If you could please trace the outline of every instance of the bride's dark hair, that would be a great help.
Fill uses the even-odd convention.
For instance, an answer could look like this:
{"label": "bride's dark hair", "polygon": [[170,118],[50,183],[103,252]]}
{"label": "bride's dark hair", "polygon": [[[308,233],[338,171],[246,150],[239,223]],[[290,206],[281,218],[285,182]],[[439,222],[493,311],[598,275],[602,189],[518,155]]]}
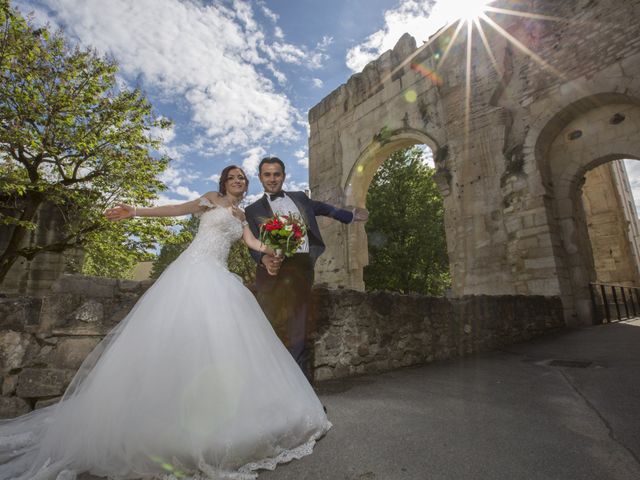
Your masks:
{"label": "bride's dark hair", "polygon": [[219,184],[219,193],[223,195],[227,194],[226,189],[226,182],[229,176],[229,172],[234,169],[237,169],[241,171],[245,179],[245,195],[248,190],[249,183],[249,179],[243,169],[237,166],[233,165],[229,165],[223,169],[220,175]]}

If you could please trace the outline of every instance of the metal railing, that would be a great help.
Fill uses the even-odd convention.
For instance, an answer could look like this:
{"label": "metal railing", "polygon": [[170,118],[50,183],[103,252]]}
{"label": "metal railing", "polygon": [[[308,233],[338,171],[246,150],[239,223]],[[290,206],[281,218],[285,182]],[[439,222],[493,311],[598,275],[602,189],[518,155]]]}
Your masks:
{"label": "metal railing", "polygon": [[640,288],[620,285],[597,283],[590,283],[589,285],[594,315],[594,323],[598,324],[632,318],[640,316]]}

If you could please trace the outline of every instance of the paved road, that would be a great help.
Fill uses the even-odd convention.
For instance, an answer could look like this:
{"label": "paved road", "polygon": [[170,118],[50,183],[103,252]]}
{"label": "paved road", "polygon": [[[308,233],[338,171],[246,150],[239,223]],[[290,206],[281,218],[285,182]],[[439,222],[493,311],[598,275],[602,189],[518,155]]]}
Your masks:
{"label": "paved road", "polygon": [[383,374],[321,384],[317,389],[335,427],[318,444],[313,455],[260,475],[260,480],[414,480],[485,479],[526,480],[551,479],[640,480],[640,320],[585,328],[479,356]]}
{"label": "paved road", "polygon": [[[261,474],[259,480],[633,480],[640,480],[640,320],[580,329],[487,354],[378,375],[322,383],[317,389],[335,427],[318,444],[313,455]],[[97,479],[89,475],[81,475],[78,480]]]}

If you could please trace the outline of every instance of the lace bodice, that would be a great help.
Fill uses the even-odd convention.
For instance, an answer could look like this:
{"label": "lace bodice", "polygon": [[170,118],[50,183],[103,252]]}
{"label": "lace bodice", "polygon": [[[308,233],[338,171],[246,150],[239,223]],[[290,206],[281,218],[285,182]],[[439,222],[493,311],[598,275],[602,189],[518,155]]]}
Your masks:
{"label": "lace bodice", "polygon": [[209,200],[204,197],[200,199],[200,205],[208,208],[205,212],[201,214],[199,227],[193,241],[185,251],[183,255],[192,259],[201,259],[204,257],[210,260],[214,260],[218,263],[226,268],[227,264],[227,259],[231,245],[242,236],[243,229],[241,221],[233,215],[229,209],[212,204]]}

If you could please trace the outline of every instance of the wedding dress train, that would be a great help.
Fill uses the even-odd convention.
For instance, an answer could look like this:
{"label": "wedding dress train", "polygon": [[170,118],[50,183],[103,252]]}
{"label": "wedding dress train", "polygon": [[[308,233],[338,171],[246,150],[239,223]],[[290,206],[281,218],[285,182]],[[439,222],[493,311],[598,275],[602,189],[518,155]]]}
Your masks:
{"label": "wedding dress train", "polygon": [[0,480],[68,480],[83,472],[116,479],[151,478],[236,479],[255,478],[257,469],[273,469],[278,464],[310,454],[315,443],[331,426],[315,393],[285,347],[281,343],[251,293],[225,267],[230,245],[242,235],[242,226],[227,208],[215,207],[203,198],[201,203],[209,208],[201,216],[200,228],[191,245],[172,263],[120,324],[89,355],[59,403],[12,420],[0,421]]}

